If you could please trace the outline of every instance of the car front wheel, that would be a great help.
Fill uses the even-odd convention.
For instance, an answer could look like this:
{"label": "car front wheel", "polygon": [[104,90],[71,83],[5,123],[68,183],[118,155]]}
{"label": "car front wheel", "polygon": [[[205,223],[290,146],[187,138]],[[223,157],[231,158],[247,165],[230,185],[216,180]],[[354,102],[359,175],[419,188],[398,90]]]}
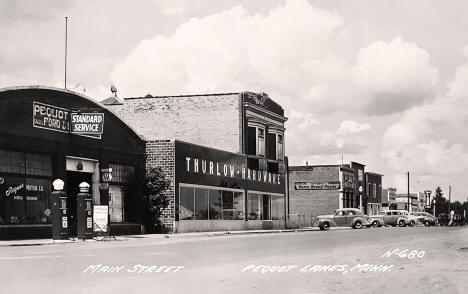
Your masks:
{"label": "car front wheel", "polygon": [[322,230],[328,230],[330,226],[328,222],[323,222],[325,223],[323,223],[318,227]]}
{"label": "car front wheel", "polygon": [[360,221],[356,221],[353,228],[358,229],[362,228],[362,222]]}
{"label": "car front wheel", "polygon": [[428,221],[425,221],[424,224],[424,226],[428,227],[432,224]]}
{"label": "car front wheel", "polygon": [[414,221],[410,221],[410,224],[409,222],[410,227],[414,227],[415,226],[415,222]]}
{"label": "car front wheel", "polygon": [[406,225],[405,221],[404,220],[400,220],[398,224],[399,224],[400,227],[405,227]]}
{"label": "car front wheel", "polygon": [[379,222],[377,221],[373,221],[372,224],[373,227],[379,227]]}

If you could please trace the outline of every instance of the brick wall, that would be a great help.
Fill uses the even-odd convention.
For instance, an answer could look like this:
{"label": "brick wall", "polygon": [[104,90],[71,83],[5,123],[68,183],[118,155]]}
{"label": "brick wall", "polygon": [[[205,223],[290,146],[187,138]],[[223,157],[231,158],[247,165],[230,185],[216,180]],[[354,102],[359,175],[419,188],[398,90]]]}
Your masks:
{"label": "brick wall", "polygon": [[295,190],[295,182],[312,182],[335,181],[339,181],[339,166],[333,166],[315,167],[309,167],[309,170],[294,170],[296,167],[290,167],[289,173],[289,203],[290,211],[289,211],[291,218],[295,218],[302,214],[306,220],[309,218],[313,219],[318,215],[329,214],[339,208],[339,204],[340,194],[338,189],[334,190]]}
{"label": "brick wall", "polygon": [[164,193],[169,197],[170,201],[169,206],[162,212],[163,219],[163,223],[173,232],[175,217],[175,142],[172,140],[152,140],[146,142],[146,155],[147,153],[146,168],[148,169],[152,167],[158,167],[162,168],[166,178],[171,180],[170,188]]}
{"label": "brick wall", "polygon": [[158,97],[131,99],[126,99],[122,105],[106,105],[112,110],[147,140],[174,139],[237,153],[241,153],[241,127],[239,94],[223,94],[218,95],[183,96],[173,97]]}

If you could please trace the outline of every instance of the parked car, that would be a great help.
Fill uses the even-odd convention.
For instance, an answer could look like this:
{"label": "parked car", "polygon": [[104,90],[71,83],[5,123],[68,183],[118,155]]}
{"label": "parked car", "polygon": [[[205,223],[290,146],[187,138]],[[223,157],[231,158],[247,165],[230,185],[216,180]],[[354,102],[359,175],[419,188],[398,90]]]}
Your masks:
{"label": "parked car", "polygon": [[420,222],[426,226],[427,227],[432,225],[433,226],[438,224],[438,221],[436,217],[429,213],[425,212],[411,212],[410,215],[415,215],[413,216],[421,217]]}
{"label": "parked car", "polygon": [[375,216],[376,215],[371,215],[370,217],[369,215],[370,221],[373,227],[381,227],[385,225],[385,224],[382,217],[379,217],[379,215]]}
{"label": "parked car", "polygon": [[455,214],[454,217],[453,221],[452,226],[463,226],[465,223],[465,221],[462,215],[458,214]]}
{"label": "parked car", "polygon": [[331,227],[350,226],[355,229],[359,229],[364,226],[368,226],[368,227],[372,225],[368,216],[362,213],[359,209],[351,208],[344,208],[342,209],[337,209],[333,214],[329,215],[321,215],[317,217],[318,219],[314,226],[318,226],[322,230],[327,230]]}
{"label": "parked car", "polygon": [[399,225],[397,226],[403,227],[407,225],[411,225],[411,221],[415,222],[415,220],[411,220],[405,215],[404,214],[405,211],[399,210],[386,210],[388,211],[383,211],[378,215],[374,215],[370,216],[370,219],[375,220],[382,220],[385,226],[390,226],[388,225],[394,226]]}
{"label": "parked car", "polygon": [[422,217],[413,215],[407,211],[402,211],[404,216],[405,215],[408,219],[409,221],[408,225],[412,227],[419,223],[422,223]]}
{"label": "parked car", "polygon": [[450,217],[449,215],[445,213],[441,213],[437,218],[438,222],[441,226],[446,226],[448,225],[450,221]]}

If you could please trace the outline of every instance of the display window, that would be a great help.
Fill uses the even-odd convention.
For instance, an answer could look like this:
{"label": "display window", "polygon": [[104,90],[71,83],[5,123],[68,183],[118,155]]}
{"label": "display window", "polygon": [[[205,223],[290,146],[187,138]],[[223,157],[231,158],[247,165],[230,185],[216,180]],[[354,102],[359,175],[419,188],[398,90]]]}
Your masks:
{"label": "display window", "polygon": [[179,190],[179,220],[244,220],[244,205],[245,201],[244,196],[244,192],[238,190],[214,187],[196,186],[181,184]]}
{"label": "display window", "polygon": [[269,194],[263,193],[249,192],[247,205],[248,217],[249,220],[284,220],[284,210],[285,200],[284,196],[280,195]]}

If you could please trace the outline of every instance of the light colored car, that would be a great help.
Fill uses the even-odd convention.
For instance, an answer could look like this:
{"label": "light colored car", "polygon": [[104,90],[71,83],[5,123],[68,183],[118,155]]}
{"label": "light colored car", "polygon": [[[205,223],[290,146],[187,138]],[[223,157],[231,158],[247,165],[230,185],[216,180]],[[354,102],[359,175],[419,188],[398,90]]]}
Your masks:
{"label": "light colored car", "polygon": [[359,229],[365,226],[370,226],[372,225],[368,216],[362,213],[359,209],[351,208],[345,208],[341,209],[337,209],[333,214],[327,215],[322,215],[318,216],[318,221],[314,224],[322,230],[327,230],[331,227],[337,227],[350,226],[355,229]]}
{"label": "light colored car", "polygon": [[[406,211],[398,210],[386,210],[388,211],[383,211],[378,215],[374,215],[370,216],[371,221],[375,221],[377,220],[382,221],[385,226],[390,226],[388,225],[394,226],[399,225],[397,226],[403,227],[412,223],[404,213]],[[414,220],[414,224],[416,224],[415,222]]]}
{"label": "light colored car", "polygon": [[408,225],[412,227],[413,227],[417,224],[422,222],[423,217],[417,216],[412,214],[407,211],[402,211],[404,215],[408,218],[409,222]]}
{"label": "light colored car", "polygon": [[438,223],[438,221],[436,217],[429,213],[425,212],[412,212],[409,214],[419,217],[421,217],[420,221],[427,227],[433,225],[437,225]]}

